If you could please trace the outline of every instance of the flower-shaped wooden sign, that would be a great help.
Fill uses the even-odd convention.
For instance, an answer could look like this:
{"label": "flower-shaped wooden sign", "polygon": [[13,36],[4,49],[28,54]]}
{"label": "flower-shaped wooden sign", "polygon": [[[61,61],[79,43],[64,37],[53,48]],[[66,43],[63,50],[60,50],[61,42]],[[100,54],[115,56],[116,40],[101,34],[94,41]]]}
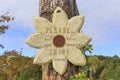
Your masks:
{"label": "flower-shaped wooden sign", "polygon": [[26,41],[26,43],[32,47],[37,48],[41,48],[36,55],[33,62],[35,64],[45,64],[51,62],[52,62],[54,68],[58,73],[62,75],[66,70],[67,66],[67,60],[73,64],[77,66],[84,66],[86,63],[86,59],[84,55],[80,50],[80,48],[84,47],[86,45],[90,42],[91,38],[85,34],[79,33],[84,21],[84,17],[82,16],[76,16],[72,18],[69,20],[66,13],[59,7],[57,7],[54,12],[52,22],[44,18],[40,17],[33,17],[34,24],[37,31],[37,32],[34,33],[30,35]]}

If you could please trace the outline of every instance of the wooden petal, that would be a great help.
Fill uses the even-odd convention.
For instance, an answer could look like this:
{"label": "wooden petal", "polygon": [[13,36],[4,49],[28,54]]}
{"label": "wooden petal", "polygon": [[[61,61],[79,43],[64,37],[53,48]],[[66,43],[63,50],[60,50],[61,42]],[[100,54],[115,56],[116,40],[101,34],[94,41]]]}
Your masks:
{"label": "wooden petal", "polygon": [[80,32],[80,28],[81,29],[84,22],[84,16],[74,16],[76,17],[72,17],[68,22],[67,26],[70,30],[72,32]]}
{"label": "wooden petal", "polygon": [[46,36],[40,33],[34,33],[32,34],[27,38],[26,43],[30,46],[36,48],[40,48],[48,46],[52,46],[51,45],[50,37],[48,36]]}
{"label": "wooden petal", "polygon": [[66,42],[66,46],[73,46],[79,48],[86,46],[91,40],[92,39],[88,36],[84,34],[80,33],[79,33],[75,35],[71,35],[73,36],[67,38]]}
{"label": "wooden petal", "polygon": [[52,23],[56,26],[54,27],[60,28],[64,28],[66,25],[68,21],[68,18],[66,13],[59,7],[57,7],[55,11],[54,11]]}
{"label": "wooden petal", "polygon": [[84,54],[82,54],[82,53],[79,49],[74,47],[70,47],[69,50],[70,50],[69,53],[66,54],[67,59],[73,64],[79,66],[84,66],[86,63],[86,59]]}
{"label": "wooden petal", "polygon": [[56,55],[52,62],[53,63],[53,67],[56,71],[57,72],[61,75],[63,75],[66,70],[67,66],[67,61],[65,57],[65,55],[61,55],[63,54],[59,55]]}
{"label": "wooden petal", "polygon": [[33,19],[34,25],[37,31],[38,32],[45,33],[52,27],[52,23],[48,20],[44,18],[40,17],[33,17]]}
{"label": "wooden petal", "polygon": [[39,50],[39,51],[35,56],[33,63],[35,64],[39,64],[40,65],[48,63],[52,61],[54,54],[49,51],[52,49],[48,48],[43,48]]}

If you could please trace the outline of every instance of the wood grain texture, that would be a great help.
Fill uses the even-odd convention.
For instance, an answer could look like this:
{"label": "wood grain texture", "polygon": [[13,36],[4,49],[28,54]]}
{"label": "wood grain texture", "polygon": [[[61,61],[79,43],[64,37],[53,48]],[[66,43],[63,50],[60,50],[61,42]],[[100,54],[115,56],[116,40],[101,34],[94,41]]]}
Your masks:
{"label": "wood grain texture", "polygon": [[50,20],[52,19],[52,15],[55,9],[55,8],[59,6],[59,7],[63,7],[62,8],[67,14],[69,18],[69,19],[74,16],[79,15],[78,10],[76,4],[76,0],[39,0],[39,15],[46,18]]}

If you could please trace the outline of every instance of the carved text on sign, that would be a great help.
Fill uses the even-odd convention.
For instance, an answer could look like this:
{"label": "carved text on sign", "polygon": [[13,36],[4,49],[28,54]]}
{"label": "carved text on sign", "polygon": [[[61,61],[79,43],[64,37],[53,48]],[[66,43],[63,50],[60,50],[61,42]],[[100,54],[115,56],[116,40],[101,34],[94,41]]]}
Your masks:
{"label": "carved text on sign", "polygon": [[34,33],[30,35],[26,41],[26,43],[32,47],[39,48],[41,48],[40,49],[36,55],[33,62],[35,64],[45,64],[51,62],[52,62],[53,66],[53,67],[59,74],[63,75],[66,70],[67,66],[67,60],[73,64],[77,66],[84,66],[86,63],[86,59],[84,55],[79,49],[84,47],[90,42],[91,38],[88,36],[84,34],[80,33],[80,28],[81,30],[84,21],[84,17],[82,16],[76,16],[70,19],[69,20],[65,12],[59,7],[58,6],[54,12],[52,22],[44,18],[40,17],[34,17],[33,19],[35,27],[37,31],[37,32]]}
{"label": "carved text on sign", "polygon": [[70,31],[70,28],[60,28],[54,27],[52,28],[47,28],[45,29],[45,33],[55,33],[53,34],[59,33],[63,33],[63,34],[67,33],[72,34],[77,32]]}

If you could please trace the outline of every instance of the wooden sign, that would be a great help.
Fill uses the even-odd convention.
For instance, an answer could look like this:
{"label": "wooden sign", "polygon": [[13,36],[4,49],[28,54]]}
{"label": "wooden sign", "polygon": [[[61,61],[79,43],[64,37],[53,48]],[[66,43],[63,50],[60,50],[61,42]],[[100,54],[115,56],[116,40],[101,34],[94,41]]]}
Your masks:
{"label": "wooden sign", "polygon": [[88,36],[84,34],[80,33],[80,30],[82,26],[84,21],[84,17],[82,16],[76,16],[72,18],[69,20],[65,12],[59,7],[57,7],[54,12],[52,22],[44,18],[40,17],[33,17],[34,24],[37,31],[37,32],[34,33],[30,35],[26,41],[26,43],[32,47],[36,48],[40,48],[40,49],[36,55],[34,59],[34,64],[41,64],[39,65],[50,63],[48,62],[52,62],[54,68],[59,74],[63,75],[66,70],[67,66],[67,60],[71,62],[73,64],[77,66],[84,66],[86,63],[86,59],[84,55],[80,50],[80,48],[82,48],[90,42],[91,38]]}

